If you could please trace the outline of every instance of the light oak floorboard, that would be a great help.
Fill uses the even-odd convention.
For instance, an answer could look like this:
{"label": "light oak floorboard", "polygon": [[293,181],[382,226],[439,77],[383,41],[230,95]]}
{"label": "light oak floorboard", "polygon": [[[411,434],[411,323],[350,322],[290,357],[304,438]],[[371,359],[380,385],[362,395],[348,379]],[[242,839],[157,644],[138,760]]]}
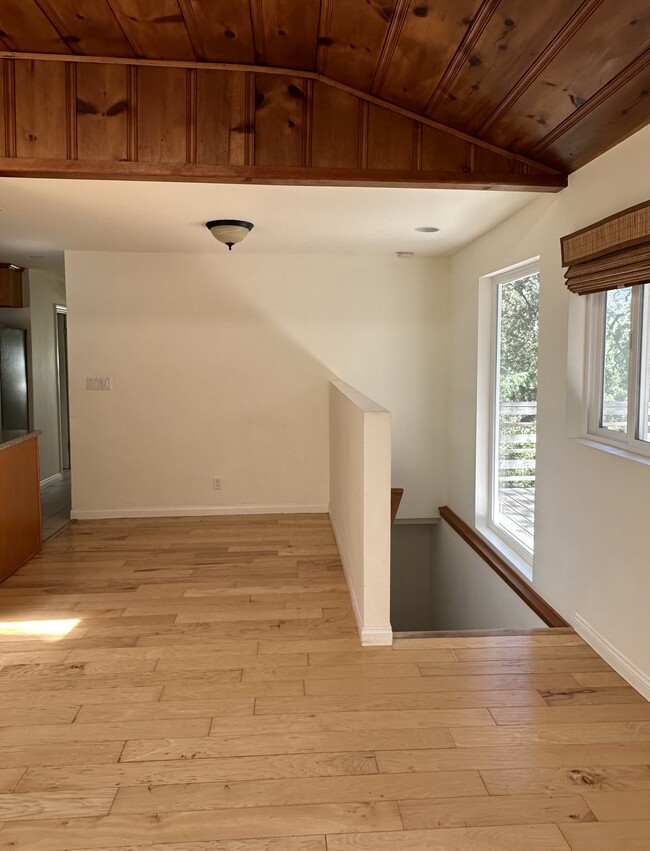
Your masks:
{"label": "light oak floorboard", "polygon": [[403,829],[397,806],[393,801],[376,803],[330,804],[311,806],[238,808],[233,810],[219,810],[217,820],[214,811],[144,815],[113,815],[102,817],[13,822],[7,823],[0,832],[0,850],[15,851],[16,847],[39,851],[76,851],[80,849],[96,849],[124,841],[125,836],[132,843],[171,843],[209,840],[301,835],[371,831],[397,831]]}
{"label": "light oak floorboard", "polygon": [[595,821],[595,817],[581,796],[574,795],[524,795],[472,797],[451,800],[447,799],[408,801],[400,801],[400,811],[405,829],[421,829],[463,827],[477,827],[504,824],[535,824]]}
{"label": "light oak floorboard", "polygon": [[[408,851],[570,851],[571,842],[609,843],[618,851],[640,847],[640,815],[650,789],[650,717],[647,704],[572,630],[453,634],[423,639],[396,639],[393,647],[362,648],[327,514],[116,519],[73,523],[0,587],[0,634],[0,851]],[[65,620],[68,631],[59,637],[43,633],[43,621]]]}
{"label": "light oak floorboard", "polygon": [[511,690],[417,693],[379,694],[363,695],[348,694],[329,696],[307,696],[300,698],[258,698],[255,702],[255,715],[261,715],[312,712],[387,711],[402,711],[430,709],[471,708],[483,708],[501,706],[533,706],[544,707],[545,703],[538,691],[531,689]]}
{"label": "light oak floorboard", "polygon": [[633,743],[647,746],[650,741],[650,722],[614,722],[608,723],[528,725],[530,726],[480,728],[462,727],[454,728],[450,731],[455,744],[460,747],[472,747],[491,745],[511,746],[518,744],[586,744],[599,742],[606,743]]}
{"label": "light oak floorboard", "polygon": [[14,776],[7,780],[17,786],[18,791],[47,791],[61,789],[92,789],[103,783],[107,785],[125,787],[143,785],[159,786],[173,784],[269,780],[290,778],[335,777],[378,773],[374,752],[297,754],[272,756],[237,757],[216,759],[183,759],[149,762],[122,762],[118,764],[50,766],[33,766],[26,771],[17,768]]}
{"label": "light oak floorboard", "polygon": [[288,733],[306,733],[338,731],[354,731],[427,729],[454,726],[495,726],[492,717],[486,709],[434,709],[430,710],[364,711],[256,716],[236,718],[219,718],[214,720],[210,735],[270,735]]}
{"label": "light oak floorboard", "polygon": [[512,825],[475,828],[428,830],[410,830],[401,832],[331,835],[327,837],[327,851],[568,851],[569,847],[557,826],[550,824],[540,825]]}
{"label": "light oak floorboard", "polygon": [[560,769],[564,766],[588,770],[590,766],[644,766],[648,764],[648,750],[635,744],[599,744],[584,745],[552,745],[544,744],[483,747],[467,747],[448,749],[375,751],[380,772],[394,772],[448,770],[520,769],[524,772],[528,766],[536,771],[545,768]]}
{"label": "light oak floorboard", "polygon": [[83,706],[76,718],[77,723],[124,721],[138,721],[183,718],[212,718],[233,716],[241,720],[243,716],[253,716],[255,698],[243,698],[227,700],[167,702],[147,703],[133,703],[106,705],[96,704]]}
{"label": "light oak floorboard", "polygon": [[116,789],[97,789],[81,792],[60,791],[40,792],[33,792],[0,795],[0,820],[7,821],[25,819],[48,819],[62,817],[79,817],[108,815],[116,794]]}
{"label": "light oak floorboard", "polygon": [[574,675],[576,680],[582,686],[592,688],[621,687],[627,685],[626,681],[618,674],[612,671],[590,671],[586,672],[582,669]]}
{"label": "light oak floorboard", "polygon": [[650,812],[650,787],[646,784],[642,790],[616,791],[583,791],[582,796],[599,821],[603,822],[614,821],[624,821],[640,819],[647,819]]}
{"label": "light oak floorboard", "polygon": [[571,851],[646,851],[650,846],[650,820],[644,821],[637,821],[587,824],[562,825],[560,829],[567,841]]}
{"label": "light oak floorboard", "polygon": [[542,690],[540,695],[548,706],[582,706],[608,704],[641,703],[646,703],[643,697],[630,686],[603,688],[578,687],[574,688]]}
{"label": "light oak floorboard", "polygon": [[121,757],[121,761],[168,759],[190,759],[289,753],[324,753],[338,751],[376,750],[380,747],[393,747],[397,749],[416,748],[442,748],[453,747],[453,742],[446,728],[431,729],[358,731],[350,732],[334,732],[307,734],[290,734],[259,736],[240,736],[222,737],[214,735],[207,738],[190,739],[138,740],[127,742]]}
{"label": "light oak floorboard", "polygon": [[555,674],[505,675],[478,676],[396,677],[386,677],[376,680],[369,678],[350,677],[345,679],[333,679],[313,680],[305,682],[305,692],[309,695],[412,693],[433,692],[494,690],[499,689],[571,687],[577,683],[571,674]]}
{"label": "light oak floorboard", "polygon": [[[325,836],[299,837],[286,837],[245,840],[194,842],[161,843],[143,845],[113,846],[109,848],[103,848],[102,851],[327,851]],[[78,851],[92,851],[87,848]]]}
{"label": "light oak floorboard", "polygon": [[63,765],[72,763],[85,764],[97,764],[117,762],[125,745],[125,741],[84,744],[80,743],[60,744],[53,742],[37,746],[3,746],[1,752],[3,767],[11,767],[35,765]]}
{"label": "light oak floorboard", "polygon": [[650,721],[650,703],[632,703],[619,705],[575,706],[533,707],[490,707],[490,711],[497,725],[507,726],[532,724],[587,723],[618,721]]}
{"label": "light oak floorboard", "polygon": [[328,778],[311,778],[219,783],[197,783],[190,785],[140,786],[120,789],[112,809],[112,813],[146,813],[203,810],[233,807],[308,805],[319,803],[352,803],[356,801],[368,801],[395,800],[403,795],[413,799],[463,797],[468,795],[488,795],[478,773],[462,771],[399,775],[371,775]]}
{"label": "light oak floorboard", "polygon": [[0,768],[0,792],[4,793],[12,791],[18,784],[25,772],[25,768],[20,767],[16,768]]}
{"label": "light oak floorboard", "polygon": [[[617,799],[590,794],[594,791],[601,792],[650,790],[650,765],[624,766],[589,766],[584,764],[580,767],[542,768],[528,768],[504,770],[481,770],[480,775],[490,795],[500,795],[577,792],[582,793],[583,797],[597,817],[602,820],[601,815],[592,804],[592,800],[602,800],[606,806],[609,799],[614,803]],[[650,812],[650,798],[645,802]]]}
{"label": "light oak floorboard", "polygon": [[72,742],[108,742],[142,737],[155,739],[165,736],[173,737],[183,734],[191,736],[204,736],[208,734],[211,719],[192,719],[183,720],[135,721],[103,723],[79,723],[64,725],[48,725],[20,727],[0,729],[0,746],[4,744],[32,746],[40,744]]}

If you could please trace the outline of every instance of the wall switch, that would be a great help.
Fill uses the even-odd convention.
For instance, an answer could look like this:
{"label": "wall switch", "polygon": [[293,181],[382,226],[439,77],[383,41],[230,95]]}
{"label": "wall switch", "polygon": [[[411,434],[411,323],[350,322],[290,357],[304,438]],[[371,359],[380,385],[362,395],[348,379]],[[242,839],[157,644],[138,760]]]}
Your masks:
{"label": "wall switch", "polygon": [[218,476],[214,476],[216,477],[213,477],[213,489],[218,490],[222,489],[223,484],[222,479],[222,478]]}
{"label": "wall switch", "polygon": [[112,386],[111,377],[87,377],[86,382],[86,390],[111,390]]}

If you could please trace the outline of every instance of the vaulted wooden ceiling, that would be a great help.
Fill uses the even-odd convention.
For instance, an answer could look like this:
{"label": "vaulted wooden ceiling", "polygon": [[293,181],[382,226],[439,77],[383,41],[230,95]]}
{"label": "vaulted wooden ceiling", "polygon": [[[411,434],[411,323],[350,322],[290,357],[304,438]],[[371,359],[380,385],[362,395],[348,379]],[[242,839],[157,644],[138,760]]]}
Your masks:
{"label": "vaulted wooden ceiling", "polygon": [[0,0],[0,50],[21,54],[60,54],[72,58],[82,56],[227,64],[288,69],[298,78],[305,72],[313,79],[336,83],[374,104],[386,103],[423,119],[427,127],[445,126],[490,146],[565,174],[575,170],[650,121],[650,3],[646,0]]}

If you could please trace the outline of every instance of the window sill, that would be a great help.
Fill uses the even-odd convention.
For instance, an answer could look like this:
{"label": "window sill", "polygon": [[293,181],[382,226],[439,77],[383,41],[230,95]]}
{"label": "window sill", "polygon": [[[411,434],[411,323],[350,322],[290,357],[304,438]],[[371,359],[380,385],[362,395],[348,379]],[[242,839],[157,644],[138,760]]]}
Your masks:
{"label": "window sill", "polygon": [[639,463],[650,466],[650,456],[636,452],[626,447],[615,445],[611,443],[602,441],[592,435],[587,437],[574,438],[575,442],[581,445],[585,446],[616,456]]}
{"label": "window sill", "polygon": [[532,581],[532,556],[530,561],[526,559],[512,547],[496,532],[492,528],[477,525],[476,531],[489,545],[495,549],[511,568],[519,573],[528,581]]}

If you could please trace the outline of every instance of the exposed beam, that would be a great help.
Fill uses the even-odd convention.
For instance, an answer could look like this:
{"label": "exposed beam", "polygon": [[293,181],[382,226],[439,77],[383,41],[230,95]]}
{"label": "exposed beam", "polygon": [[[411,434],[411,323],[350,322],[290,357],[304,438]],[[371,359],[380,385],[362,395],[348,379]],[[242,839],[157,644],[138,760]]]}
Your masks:
{"label": "exposed beam", "polygon": [[257,65],[186,61],[182,60],[137,59],[126,57],[108,57],[0,51],[0,59],[27,60],[36,60],[54,62],[81,63],[206,70],[234,71],[285,76],[317,81],[345,92],[362,100],[449,135],[490,152],[525,165],[550,176],[562,176],[560,172],[521,154],[515,153],[414,112],[335,80],[317,72]]}
{"label": "exposed beam", "polygon": [[0,158],[0,176],[23,176],[47,178],[57,177],[99,179],[168,180],[173,181],[284,185],[357,186],[394,186],[406,188],[438,188],[554,192],[567,186],[567,177],[560,174],[514,174],[467,173],[389,170],[385,169],[332,169],[308,167],[280,167],[213,165],[111,161],[88,161],[6,158]]}

